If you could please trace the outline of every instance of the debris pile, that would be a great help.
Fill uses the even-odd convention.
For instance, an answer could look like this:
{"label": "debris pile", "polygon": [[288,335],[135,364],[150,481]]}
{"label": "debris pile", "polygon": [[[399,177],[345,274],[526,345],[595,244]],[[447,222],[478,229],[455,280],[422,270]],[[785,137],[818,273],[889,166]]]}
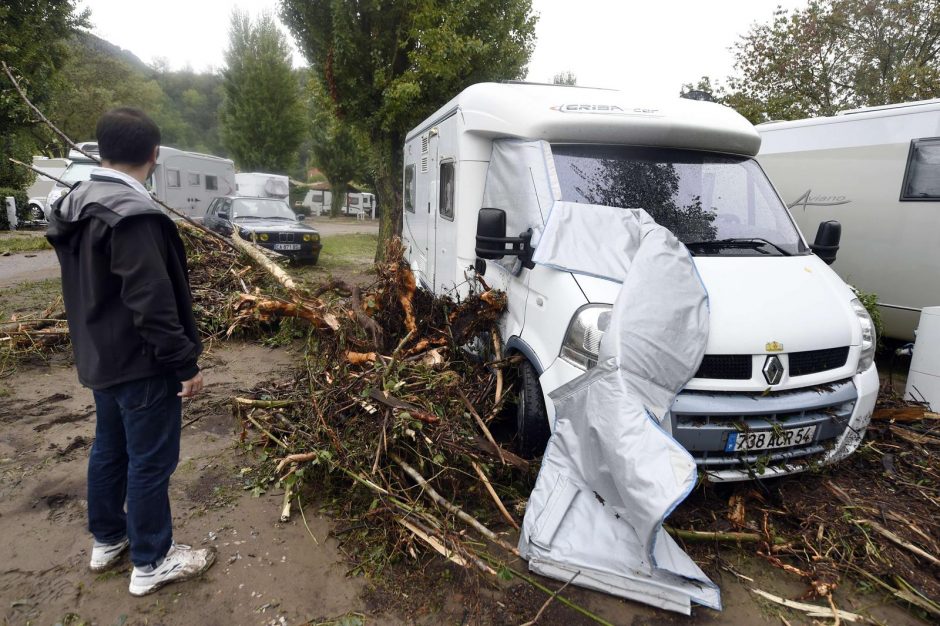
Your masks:
{"label": "debris pile", "polygon": [[940,452],[940,416],[915,403],[905,402],[885,387],[862,445],[852,457],[820,471],[771,480],[725,485],[712,485],[696,491],[675,513],[668,522],[698,561],[740,576],[723,557],[720,546],[741,545],[775,567],[799,577],[807,583],[807,597],[831,600],[832,592],[847,581],[855,581],[889,597],[932,621],[940,618]]}

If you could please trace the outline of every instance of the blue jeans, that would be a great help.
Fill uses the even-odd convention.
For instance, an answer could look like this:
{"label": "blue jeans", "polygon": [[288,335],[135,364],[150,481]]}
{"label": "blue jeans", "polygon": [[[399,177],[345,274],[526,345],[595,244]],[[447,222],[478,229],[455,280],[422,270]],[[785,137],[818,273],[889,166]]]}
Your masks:
{"label": "blue jeans", "polygon": [[90,455],[88,470],[88,507],[89,529],[97,541],[104,543],[117,543],[127,537],[130,541],[131,561],[138,566],[152,565],[164,557],[172,544],[172,522],[168,490],[170,477],[177,467],[180,447],[181,423],[181,398],[176,395],[181,389],[180,383],[169,376],[153,376],[94,391],[97,417],[96,436]]}

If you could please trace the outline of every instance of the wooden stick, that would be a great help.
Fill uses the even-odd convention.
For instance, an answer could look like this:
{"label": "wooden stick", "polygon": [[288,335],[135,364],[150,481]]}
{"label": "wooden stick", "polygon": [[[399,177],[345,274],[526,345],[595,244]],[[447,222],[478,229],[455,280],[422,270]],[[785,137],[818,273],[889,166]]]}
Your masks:
{"label": "wooden stick", "polygon": [[[503,369],[501,368],[494,368],[495,370],[496,381],[495,398],[494,406],[498,406],[502,398],[504,382]],[[492,339],[496,361],[502,361],[501,341],[495,329],[492,332]]]}
{"label": "wooden stick", "polygon": [[292,488],[291,484],[287,484],[284,495],[281,513],[279,518],[280,522],[285,523],[290,520],[291,510],[291,503],[290,501]]}
{"label": "wooden stick", "polygon": [[501,448],[496,442],[488,428],[471,403],[462,390],[459,391],[461,398],[467,408],[488,441],[493,445],[500,460],[504,465],[506,462]]}
{"label": "wooden stick", "polygon": [[498,537],[495,533],[458,507],[445,499],[431,486],[423,476],[394,453],[389,453],[389,457],[396,463],[418,484],[422,487],[424,493],[442,507],[456,516],[475,529],[482,535],[514,555],[519,556],[518,550]]}
{"label": "wooden stick", "polygon": [[262,400],[238,397],[232,399],[237,404],[244,406],[263,408],[277,408],[290,406],[297,403],[293,400]]}
{"label": "wooden stick", "polygon": [[293,279],[282,268],[271,261],[261,253],[258,250],[256,246],[251,244],[240,237],[237,227],[232,232],[232,240],[235,246],[254,260],[258,265],[264,269],[284,287],[291,292],[297,293],[299,289]]}
{"label": "wooden stick", "polygon": [[902,538],[873,520],[865,519],[853,520],[854,524],[859,525],[863,524],[868,526],[889,540],[928,561],[935,566],[940,566],[940,559],[918,547],[908,542]]}
{"label": "wooden stick", "polygon": [[472,466],[480,478],[483,482],[486,489],[496,505],[498,509],[503,516],[515,529],[519,530],[519,526],[505,507],[480,466],[475,462],[471,461]]}
{"label": "wooden stick", "polygon": [[[664,526],[665,530],[674,537],[689,541],[709,541],[732,542],[748,542],[757,543],[765,541],[765,536],[756,533],[736,532],[698,531],[694,530],[676,529],[668,526]],[[789,542],[785,539],[774,535],[773,540],[774,545],[783,545]]]}
{"label": "wooden stick", "polygon": [[71,189],[73,185],[66,182],[61,179],[44,172],[33,166],[20,161],[11,157],[8,157],[8,161],[33,171],[39,175],[50,179],[67,188]]}
{"label": "wooden stick", "polygon": [[534,626],[553,599],[554,599],[566,588],[574,581],[581,572],[579,570],[561,587],[547,598],[532,620],[524,623],[520,626]]}
{"label": "wooden stick", "polygon": [[447,559],[462,567],[470,566],[466,560],[452,551],[448,550],[439,539],[425,532],[403,518],[397,517],[396,521],[407,529],[429,546]]}
{"label": "wooden stick", "polygon": [[319,457],[319,452],[311,452],[307,453],[302,453],[289,455],[280,460],[276,468],[276,473],[278,474],[289,464],[306,462],[314,460]]}
{"label": "wooden stick", "polygon": [[755,588],[750,588],[750,591],[766,599],[786,607],[802,611],[806,613],[809,617],[815,617],[824,618],[831,617],[835,614],[841,619],[850,622],[856,622],[862,619],[860,615],[837,609],[833,612],[832,607],[827,607],[788,600],[783,598]]}
{"label": "wooden stick", "polygon": [[271,433],[248,413],[244,416],[253,424],[258,428],[270,439],[279,445],[284,449],[289,451],[289,447],[278,438]]}

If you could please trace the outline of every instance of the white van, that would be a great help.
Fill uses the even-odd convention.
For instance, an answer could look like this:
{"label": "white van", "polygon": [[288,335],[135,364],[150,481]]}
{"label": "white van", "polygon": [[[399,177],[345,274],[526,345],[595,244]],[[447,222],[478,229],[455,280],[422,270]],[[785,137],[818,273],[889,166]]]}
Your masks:
{"label": "white van", "polygon": [[[202,219],[211,200],[218,196],[233,195],[235,190],[235,174],[233,161],[216,156],[184,151],[161,145],[155,170],[147,185],[151,192],[156,198],[192,218]],[[91,172],[101,164],[74,150],[69,153],[70,164],[61,175],[60,179],[69,184],[90,180]],[[47,196],[47,206],[51,206],[65,191],[66,187],[56,183]],[[79,146],[97,157],[97,143],[85,142]]]}
{"label": "white van", "polygon": [[940,99],[844,111],[835,116],[758,125],[763,142],[758,157],[800,227],[806,229],[825,219],[839,219],[847,237],[833,267],[845,281],[864,291],[877,294],[886,336],[912,341],[922,307],[940,305],[940,246],[936,237],[940,231]]}
{"label": "white van", "polygon": [[290,191],[288,176],[273,174],[252,172],[254,173],[236,173],[235,178],[237,195],[254,197],[287,199]]}
{"label": "white van", "polygon": [[[27,190],[27,195],[29,199],[29,207],[31,219],[40,221],[45,220],[46,202],[48,195],[56,185],[55,180],[38,173],[32,184]],[[71,163],[70,159],[60,158],[51,158],[43,156],[32,156],[32,168],[59,179]]]}
{"label": "white van", "polygon": [[[523,453],[540,454],[554,420],[554,406],[546,395],[594,366],[606,316],[621,287],[612,281],[531,263],[532,252],[554,200],[645,209],[687,244],[709,295],[710,330],[705,357],[695,377],[678,396],[664,426],[687,449],[710,480],[721,481],[790,473],[843,458],[858,447],[874,406],[879,381],[873,362],[875,338],[871,320],[850,289],[807,244],[755,159],[761,140],[753,126],[729,108],[712,103],[677,99],[662,104],[616,91],[522,84],[477,84],[466,89],[407,135],[404,150],[403,195],[403,236],[408,262],[423,288],[458,298],[474,287],[473,274],[507,293],[508,307],[500,328],[506,353],[523,355],[517,434]],[[838,247],[838,224],[825,223],[813,247],[830,261]]]}

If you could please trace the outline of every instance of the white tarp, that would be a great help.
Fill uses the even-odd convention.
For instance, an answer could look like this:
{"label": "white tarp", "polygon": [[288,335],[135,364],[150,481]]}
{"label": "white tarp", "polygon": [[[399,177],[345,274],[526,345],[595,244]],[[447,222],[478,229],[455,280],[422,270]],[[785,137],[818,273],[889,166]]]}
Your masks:
{"label": "white tarp", "polygon": [[[517,229],[538,231],[534,262],[554,268],[608,278],[623,283],[601,342],[598,366],[551,394],[557,419],[525,515],[519,549],[532,571],[565,581],[580,585],[689,615],[692,601],[720,610],[720,591],[662,528],[663,521],[690,492],[696,481],[696,466],[689,453],[661,428],[675,395],[692,378],[704,354],[708,329],[707,295],[688,252],[668,230],[656,224],[645,211],[560,201],[550,152],[544,142],[494,142],[494,159],[490,165],[484,204],[515,213],[520,196],[525,210],[507,221]],[[533,180],[531,191],[522,192],[520,178]],[[550,198],[550,208],[541,202]]]}

